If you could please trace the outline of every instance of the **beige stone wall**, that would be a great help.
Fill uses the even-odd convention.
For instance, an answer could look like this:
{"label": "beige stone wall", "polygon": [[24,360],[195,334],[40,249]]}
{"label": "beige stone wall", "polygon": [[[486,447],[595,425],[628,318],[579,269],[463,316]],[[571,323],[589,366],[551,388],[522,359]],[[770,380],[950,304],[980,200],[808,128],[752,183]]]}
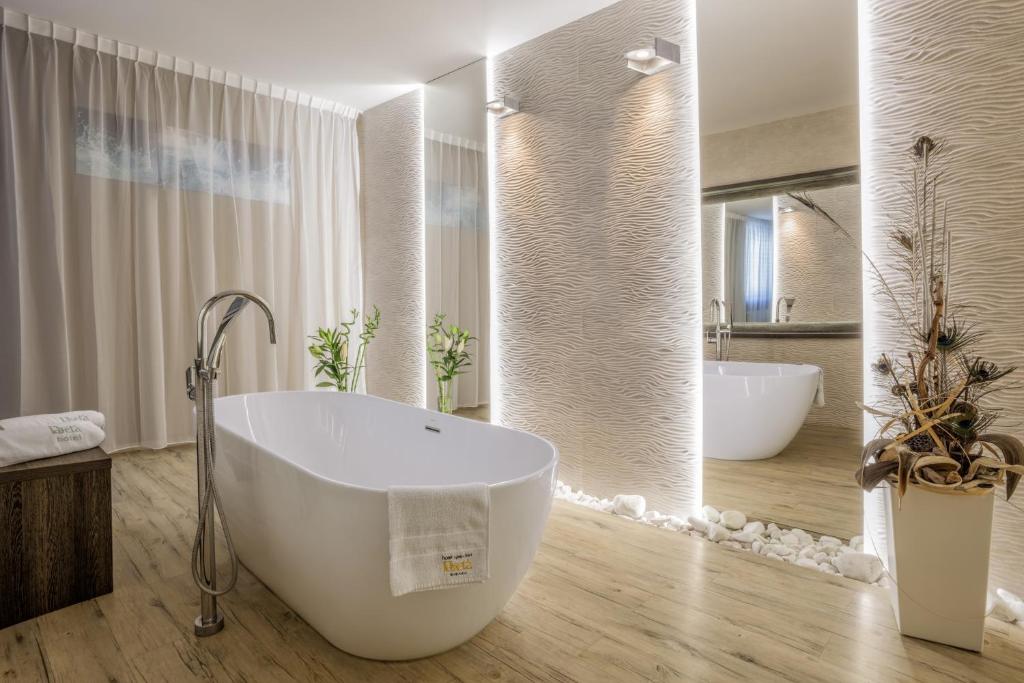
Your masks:
{"label": "beige stone wall", "polygon": [[858,111],[855,105],[767,123],[752,127],[702,136],[701,141],[701,164],[702,186],[710,187],[859,164],[859,136]]}

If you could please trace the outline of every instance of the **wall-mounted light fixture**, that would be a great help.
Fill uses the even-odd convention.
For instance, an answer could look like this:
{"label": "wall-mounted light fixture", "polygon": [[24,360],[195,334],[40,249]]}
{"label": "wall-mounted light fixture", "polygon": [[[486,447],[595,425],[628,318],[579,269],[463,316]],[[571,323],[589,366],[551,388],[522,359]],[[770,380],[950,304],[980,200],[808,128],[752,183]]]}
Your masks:
{"label": "wall-mounted light fixture", "polygon": [[508,95],[503,95],[486,103],[486,108],[489,113],[500,118],[520,112],[520,104],[519,99]]}
{"label": "wall-mounted light fixture", "polygon": [[635,49],[626,53],[627,64],[628,68],[638,71],[647,75],[653,75],[680,63],[680,46],[669,41],[659,38],[655,38],[653,47]]}

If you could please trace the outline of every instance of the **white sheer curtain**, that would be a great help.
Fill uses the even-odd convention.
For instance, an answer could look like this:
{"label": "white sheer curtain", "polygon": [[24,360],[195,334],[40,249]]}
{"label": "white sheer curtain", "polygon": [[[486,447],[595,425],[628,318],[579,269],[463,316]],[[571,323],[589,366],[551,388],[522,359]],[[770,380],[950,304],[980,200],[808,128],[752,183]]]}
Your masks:
{"label": "white sheer curtain", "polygon": [[193,439],[191,405],[185,396],[184,373],[195,351],[195,316],[202,301],[223,288],[247,288],[268,299],[278,324],[278,346],[269,346],[265,321],[254,308],[236,322],[225,355],[221,393],[311,386],[305,336],[361,302],[358,201],[358,153],[354,111],[223,78],[193,65],[186,74],[178,61],[75,33],[68,43],[59,32],[42,35],[5,24],[0,35],[0,367],[0,416],[92,408],[107,414],[109,451],[136,446],[157,447]]}
{"label": "white sheer curtain", "polygon": [[748,217],[745,227],[745,278],[744,297],[747,322],[770,322],[772,314],[773,256],[773,221]]}
{"label": "white sheer curtain", "polygon": [[[456,381],[453,393],[453,406],[472,408],[489,402],[489,304],[487,188],[487,168],[485,151],[476,143],[449,135],[428,131],[425,142],[426,226],[426,297],[428,322],[439,312],[447,314],[446,323],[468,328],[477,339],[473,347],[473,366]],[[428,406],[436,405],[436,388],[431,381],[428,390]],[[433,380],[432,368],[427,376]]]}
{"label": "white sheer curtain", "polygon": [[727,266],[725,282],[725,297],[731,309],[733,322],[770,322],[772,313],[773,257],[773,235],[774,229],[772,221],[728,213],[725,219],[725,262]]}
{"label": "white sheer curtain", "polygon": [[724,294],[733,322],[743,322],[747,321],[745,299],[746,263],[746,217],[730,213],[726,213],[724,225],[725,253]]}

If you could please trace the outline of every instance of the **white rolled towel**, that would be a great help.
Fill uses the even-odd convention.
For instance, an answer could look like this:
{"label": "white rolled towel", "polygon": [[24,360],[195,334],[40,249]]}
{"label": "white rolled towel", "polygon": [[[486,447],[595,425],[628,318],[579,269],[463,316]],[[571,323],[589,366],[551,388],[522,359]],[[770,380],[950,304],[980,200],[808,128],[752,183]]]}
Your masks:
{"label": "white rolled towel", "polygon": [[50,414],[43,414],[17,417],[0,420],[0,430],[15,430],[20,428],[36,426],[42,424],[46,425],[85,421],[90,422],[105,431],[105,416],[98,411],[84,410]]}
{"label": "white rolled towel", "polygon": [[0,468],[37,459],[56,456],[92,448],[101,444],[105,438],[103,415],[94,411],[83,411],[71,413],[29,416],[0,420]]}

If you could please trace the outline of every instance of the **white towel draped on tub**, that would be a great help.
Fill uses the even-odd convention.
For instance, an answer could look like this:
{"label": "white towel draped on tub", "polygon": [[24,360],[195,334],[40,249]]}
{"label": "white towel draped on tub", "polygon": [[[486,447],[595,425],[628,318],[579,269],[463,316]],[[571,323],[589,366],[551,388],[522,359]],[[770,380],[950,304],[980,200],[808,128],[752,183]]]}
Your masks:
{"label": "white towel draped on tub", "polygon": [[27,416],[0,420],[0,467],[84,450],[98,446],[105,439],[103,414],[93,411],[79,411],[70,413]]}
{"label": "white towel draped on tub", "polygon": [[489,487],[482,483],[438,487],[398,486],[389,488],[387,493],[390,541],[390,583],[392,595],[399,596],[412,592],[446,588],[468,583],[481,582],[489,578]]}

